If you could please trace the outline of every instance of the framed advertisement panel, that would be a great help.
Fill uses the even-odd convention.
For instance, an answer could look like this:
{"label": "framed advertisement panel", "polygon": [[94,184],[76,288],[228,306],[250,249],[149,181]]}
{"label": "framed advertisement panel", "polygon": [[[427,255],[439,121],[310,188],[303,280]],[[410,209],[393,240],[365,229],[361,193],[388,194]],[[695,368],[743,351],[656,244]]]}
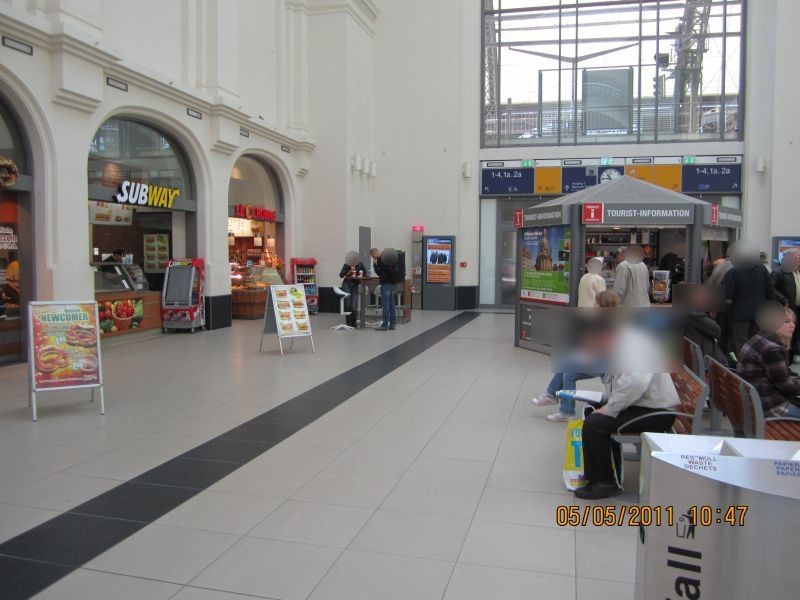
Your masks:
{"label": "framed advertisement panel", "polygon": [[522,230],[520,300],[560,305],[568,305],[570,300],[570,276],[571,230],[565,224],[545,227],[530,227]]}
{"label": "framed advertisement panel", "polygon": [[427,238],[425,246],[426,258],[426,283],[431,284],[452,284],[453,260],[453,240],[449,238]]}
{"label": "framed advertisement panel", "polygon": [[37,421],[36,392],[92,388],[92,400],[94,396],[93,388],[100,388],[100,403],[101,415],[105,412],[103,395],[102,362],[100,349],[98,308],[96,301],[80,301],[76,302],[29,302],[30,354],[29,358],[30,380],[30,403],[33,421]]}
{"label": "framed advertisement panel", "polygon": [[272,285],[269,289],[269,297],[265,311],[264,326],[262,332],[262,346],[263,344],[263,335],[272,332],[277,332],[280,350],[283,357],[282,340],[303,337],[310,337],[312,352],[315,351],[305,288],[304,284],[292,284],[290,285]]}

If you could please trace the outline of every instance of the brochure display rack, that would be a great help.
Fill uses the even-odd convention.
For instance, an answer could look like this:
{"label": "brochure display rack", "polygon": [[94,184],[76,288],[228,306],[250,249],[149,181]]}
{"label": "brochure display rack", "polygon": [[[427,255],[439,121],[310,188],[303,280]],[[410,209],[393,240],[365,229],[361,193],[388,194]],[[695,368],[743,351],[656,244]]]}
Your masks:
{"label": "brochure display rack", "polygon": [[293,258],[291,261],[292,277],[291,281],[296,284],[300,284],[304,286],[309,311],[313,314],[318,313],[319,302],[319,298],[316,275],[316,269],[317,261],[313,258]]}

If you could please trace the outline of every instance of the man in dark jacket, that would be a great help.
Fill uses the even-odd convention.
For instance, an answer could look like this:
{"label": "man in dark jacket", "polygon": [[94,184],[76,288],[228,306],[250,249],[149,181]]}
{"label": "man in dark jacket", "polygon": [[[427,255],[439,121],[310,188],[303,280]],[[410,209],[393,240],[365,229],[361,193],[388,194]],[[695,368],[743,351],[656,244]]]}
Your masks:
{"label": "man in dark jacket", "polygon": [[[774,269],[770,275],[775,289],[775,296],[778,301],[794,312],[796,317],[800,316],[798,313],[800,308],[800,298],[797,292],[798,267],[800,263],[796,254],[787,252],[783,255],[780,268]],[[791,343],[791,351],[796,356],[800,355],[800,344],[798,340],[798,329],[795,330]]]}
{"label": "man in dark jacket", "polygon": [[704,356],[708,355],[726,366],[728,361],[720,347],[719,342],[721,331],[719,324],[706,313],[698,312],[684,314],[683,330],[683,334],[686,338],[699,345]]}
{"label": "man in dark jacket", "polygon": [[380,281],[380,289],[382,308],[382,324],[376,329],[380,331],[396,330],[397,313],[395,291],[400,276],[399,259],[397,250],[390,248],[385,248],[375,260],[374,265],[374,270]]}
{"label": "man in dark jacket", "polygon": [[760,260],[760,255],[757,248],[747,241],[739,241],[734,247],[731,259],[733,266],[725,275],[724,282],[729,308],[728,312],[731,323],[732,343],[734,353],[738,356],[745,343],[758,332],[755,315],[763,302],[775,299],[775,290],[769,273]]}

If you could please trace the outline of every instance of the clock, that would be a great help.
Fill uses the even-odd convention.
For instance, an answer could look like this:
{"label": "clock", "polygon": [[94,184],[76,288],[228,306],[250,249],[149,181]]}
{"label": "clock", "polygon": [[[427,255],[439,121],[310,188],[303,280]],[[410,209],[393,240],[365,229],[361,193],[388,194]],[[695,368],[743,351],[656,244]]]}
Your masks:
{"label": "clock", "polygon": [[604,170],[600,174],[599,180],[601,184],[602,183],[613,181],[623,176],[623,173],[617,169],[612,168]]}

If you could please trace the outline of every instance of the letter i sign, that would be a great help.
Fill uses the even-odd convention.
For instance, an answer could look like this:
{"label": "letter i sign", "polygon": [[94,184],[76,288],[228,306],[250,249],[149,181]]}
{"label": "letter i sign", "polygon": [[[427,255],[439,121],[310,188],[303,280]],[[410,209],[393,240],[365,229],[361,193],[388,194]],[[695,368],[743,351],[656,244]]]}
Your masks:
{"label": "letter i sign", "polygon": [[584,203],[582,206],[582,223],[587,224],[594,223],[599,224],[603,223],[603,203]]}

